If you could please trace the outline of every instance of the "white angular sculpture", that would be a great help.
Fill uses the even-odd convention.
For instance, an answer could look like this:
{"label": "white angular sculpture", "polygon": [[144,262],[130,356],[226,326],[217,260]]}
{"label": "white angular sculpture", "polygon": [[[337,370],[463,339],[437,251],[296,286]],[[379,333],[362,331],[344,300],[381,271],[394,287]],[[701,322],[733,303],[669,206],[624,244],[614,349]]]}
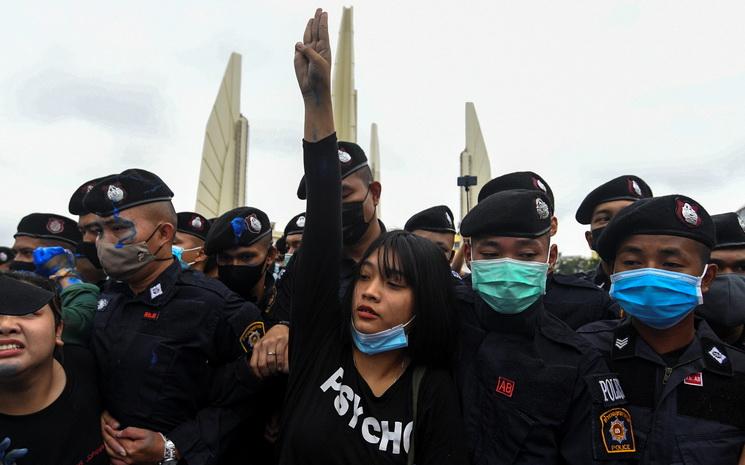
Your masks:
{"label": "white angular sculpture", "polygon": [[469,209],[476,205],[479,192],[482,186],[491,179],[491,171],[490,162],[482,133],[480,127],[474,104],[471,102],[466,102],[466,146],[464,151],[460,155],[460,176],[473,176],[477,177],[477,182],[475,186],[470,186],[467,190],[461,186],[460,207],[460,215],[461,221],[467,213]]}
{"label": "white angular sculpture", "polygon": [[209,218],[216,217],[233,208],[245,205],[245,191],[248,138],[248,121],[240,112],[241,64],[241,54],[232,53],[215,102],[208,120],[203,147],[195,211]]}
{"label": "white angular sculpture", "polygon": [[[369,155],[369,163],[373,178],[376,181],[381,182],[380,163],[380,149],[378,135],[378,127],[376,123],[372,123],[371,128],[370,146]],[[377,208],[378,217],[381,217],[381,206],[379,201]]]}
{"label": "white angular sculpture", "polygon": [[353,7],[345,7],[343,10],[336,53],[334,57],[334,64],[332,84],[332,102],[334,114],[334,122],[338,140],[357,143],[357,90],[355,89],[354,72]]}

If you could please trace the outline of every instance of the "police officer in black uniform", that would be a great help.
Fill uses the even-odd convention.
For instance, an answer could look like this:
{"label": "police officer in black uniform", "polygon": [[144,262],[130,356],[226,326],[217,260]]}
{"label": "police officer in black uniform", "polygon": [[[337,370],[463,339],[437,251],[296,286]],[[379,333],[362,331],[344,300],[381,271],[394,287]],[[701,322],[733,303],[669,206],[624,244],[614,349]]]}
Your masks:
{"label": "police officer in black uniform", "polygon": [[204,272],[208,257],[205,251],[205,242],[211,226],[211,222],[207,218],[200,214],[195,212],[186,211],[177,213],[177,229],[174,240],[173,253],[181,263],[182,267],[187,267],[199,271]]}
{"label": "police officer in black uniform", "polygon": [[[578,208],[574,218],[581,224],[590,226],[590,230],[585,232],[585,238],[590,249],[596,251],[597,241],[609,221],[623,208],[642,198],[648,198],[653,196],[652,190],[645,181],[635,175],[624,175],[613,179],[597,187],[587,195]],[[608,274],[608,265],[601,262],[593,272],[580,275],[607,291],[610,287],[610,282]]]}
{"label": "police officer in black uniform", "polygon": [[[543,299],[548,269],[555,256],[550,255],[551,216],[548,195],[534,190],[519,189],[498,192],[482,200],[462,221],[461,233],[472,240],[465,250],[471,259],[473,293],[463,285],[459,289],[463,323],[460,334],[462,342],[458,370],[464,416],[472,463],[477,464],[511,463],[516,464],[588,464],[598,460],[619,460],[634,454],[620,447],[611,452],[602,446],[602,436],[596,418],[625,402],[616,376],[609,374],[603,359],[570,328],[544,308]],[[612,386],[615,396],[604,399],[596,395],[600,385]],[[629,428],[632,423],[629,416],[623,420]],[[621,440],[618,446],[628,446],[628,441]]]}
{"label": "police officer in black uniform", "polygon": [[34,272],[36,268],[33,256],[34,250],[40,247],[62,247],[75,253],[77,246],[81,239],[81,235],[74,220],[64,216],[50,213],[32,213],[22,218],[17,227],[12,248],[15,255],[10,265],[10,269],[14,271],[25,271]]}
{"label": "police officer in black uniform", "polygon": [[284,229],[283,234],[286,246],[285,254],[290,256],[285,258],[285,266],[292,256],[299,251],[302,244],[306,217],[305,216],[305,211],[294,216],[287,224]]}
{"label": "police officer in black uniform", "polygon": [[630,316],[622,321],[594,323],[580,329],[579,333],[601,351],[611,370],[618,373],[634,419],[633,428],[620,428],[613,416],[600,417],[603,428],[612,444],[615,437],[633,437],[633,447],[639,451],[642,464],[737,464],[745,441],[745,353],[722,342],[705,321],[694,319],[694,308],[702,301],[717,273],[717,266],[709,263],[710,251],[716,242],[715,224],[704,208],[694,200],[681,194],[639,200],[620,211],[608,224],[597,242],[597,251],[612,268],[610,293]]}
{"label": "police officer in black uniform", "polygon": [[83,198],[101,178],[95,178],[84,183],[76,189],[70,199],[68,206],[69,213],[78,217],[77,227],[82,237],[81,241],[77,244],[77,265],[82,277],[86,282],[96,284],[101,286],[106,278],[98,258],[95,244],[96,236],[94,230],[98,217],[93,213],[87,210],[83,204]]}
{"label": "police officer in black uniform", "polygon": [[199,464],[236,463],[228,455],[235,431],[244,418],[250,418],[251,400],[248,382],[236,383],[237,376],[247,373],[246,353],[264,332],[259,310],[226,288],[222,283],[190,270],[182,270],[171,249],[177,221],[171,200],[173,193],[159,177],[145,170],[131,169],[100,180],[83,198],[86,208],[100,217],[96,245],[103,268],[111,279],[99,298],[91,344],[101,375],[101,390],[106,411],[102,418],[102,430],[107,452],[113,460],[151,463],[155,462]]}
{"label": "police officer in black uniform", "polygon": [[711,253],[711,262],[717,265],[718,269],[717,276],[711,284],[709,291],[704,297],[704,304],[696,308],[697,315],[704,318],[721,340],[742,349],[745,349],[745,221],[735,213],[726,213],[712,216],[716,229],[716,244]]}
{"label": "police officer in black uniform", "polygon": [[452,258],[456,231],[454,223],[454,219],[452,211],[446,205],[440,205],[428,208],[415,214],[405,222],[404,230],[431,241],[440,248],[449,262]]}
{"label": "police officer in black uniform", "polygon": [[[598,289],[593,285],[585,280],[573,275],[566,275],[554,272],[552,267],[549,271],[544,302],[546,310],[556,316],[574,329],[594,321],[619,318],[621,309],[608,297],[607,292]],[[550,235],[554,236],[558,230],[558,220],[554,214],[554,196],[550,185],[539,175],[530,171],[509,173],[493,179],[484,185],[479,193],[479,202],[495,193],[512,189],[526,189],[544,193],[547,197],[547,204],[549,208],[551,217],[550,224]],[[558,247],[553,243],[550,253],[554,256],[551,263],[556,261],[558,254]]]}

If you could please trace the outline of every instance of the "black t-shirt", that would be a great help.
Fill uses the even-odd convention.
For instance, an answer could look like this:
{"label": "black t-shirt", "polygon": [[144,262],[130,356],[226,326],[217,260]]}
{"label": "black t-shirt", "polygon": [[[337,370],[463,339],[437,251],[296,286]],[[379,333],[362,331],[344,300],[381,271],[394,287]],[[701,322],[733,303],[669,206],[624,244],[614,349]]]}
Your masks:
{"label": "black t-shirt", "polygon": [[412,433],[415,438],[416,464],[457,464],[466,462],[457,390],[450,374],[445,371],[428,369],[421,383],[418,395],[416,427],[412,425],[413,417],[412,376],[414,368],[410,366],[382,396],[376,397],[354,366],[352,350],[345,342],[342,309],[339,301],[341,246],[340,201],[340,186],[336,139],[332,136],[316,144],[305,144],[305,168],[308,196],[303,246],[297,258],[292,296],[291,357],[282,442],[281,464],[406,464]]}
{"label": "black t-shirt", "polygon": [[[87,465],[108,464],[109,460],[103,445],[99,423],[101,407],[95,376],[95,367],[92,355],[83,347],[66,345],[64,349],[64,367],[66,375],[66,385],[61,395],[52,404],[40,411],[29,415],[15,416],[0,414],[0,439],[9,438],[10,442],[5,451],[0,443],[0,457],[7,456],[14,450],[17,455],[15,465]],[[24,455],[18,449],[28,449]]]}

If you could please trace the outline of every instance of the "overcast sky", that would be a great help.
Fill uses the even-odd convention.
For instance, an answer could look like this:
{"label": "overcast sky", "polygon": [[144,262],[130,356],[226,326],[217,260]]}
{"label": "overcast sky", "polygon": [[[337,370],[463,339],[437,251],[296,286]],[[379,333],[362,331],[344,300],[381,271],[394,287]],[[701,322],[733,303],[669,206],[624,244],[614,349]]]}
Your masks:
{"label": "overcast sky", "polygon": [[[574,214],[583,197],[594,187],[620,174],[637,174],[648,182],[656,194],[684,193],[701,202],[711,214],[732,211],[745,204],[741,188],[745,176],[745,2],[623,1],[500,1],[458,2],[373,0],[354,3],[355,52],[360,144],[367,150],[371,122],[379,123],[383,191],[382,218],[389,227],[401,227],[410,215],[434,204],[447,203],[458,216],[459,195],[456,180],[464,138],[465,101],[474,101],[495,175],[517,170],[534,170],[547,180],[555,193],[559,220],[558,243],[563,254],[589,253]],[[6,4],[0,17],[0,244],[10,245],[19,218],[34,211],[65,213],[72,190],[88,179],[136,166],[156,172],[173,188],[177,211],[194,209],[204,129],[231,51],[243,55],[242,111],[250,122],[247,204],[264,209],[280,228],[305,206],[294,194],[301,174],[302,105],[292,67],[293,48],[316,5],[328,10],[334,52],[343,2],[274,1],[270,2],[14,2]]]}

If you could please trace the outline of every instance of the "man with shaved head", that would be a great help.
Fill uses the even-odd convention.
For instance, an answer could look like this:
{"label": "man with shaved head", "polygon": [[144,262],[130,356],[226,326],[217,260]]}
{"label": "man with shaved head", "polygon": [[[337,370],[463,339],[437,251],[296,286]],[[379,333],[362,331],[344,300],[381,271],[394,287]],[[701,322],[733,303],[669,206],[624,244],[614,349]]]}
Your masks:
{"label": "man with shaved head", "polygon": [[83,199],[84,208],[96,215],[96,246],[101,265],[110,279],[98,302],[91,345],[101,373],[101,389],[105,411],[101,423],[106,450],[113,464],[131,463],[198,464],[232,463],[227,456],[232,438],[244,416],[249,392],[235,382],[235,374],[246,367],[245,357],[264,330],[257,307],[244,301],[218,281],[182,267],[171,253],[177,226],[177,216],[171,201],[173,193],[159,177],[145,170],[130,169],[118,174],[103,178],[90,189]]}

